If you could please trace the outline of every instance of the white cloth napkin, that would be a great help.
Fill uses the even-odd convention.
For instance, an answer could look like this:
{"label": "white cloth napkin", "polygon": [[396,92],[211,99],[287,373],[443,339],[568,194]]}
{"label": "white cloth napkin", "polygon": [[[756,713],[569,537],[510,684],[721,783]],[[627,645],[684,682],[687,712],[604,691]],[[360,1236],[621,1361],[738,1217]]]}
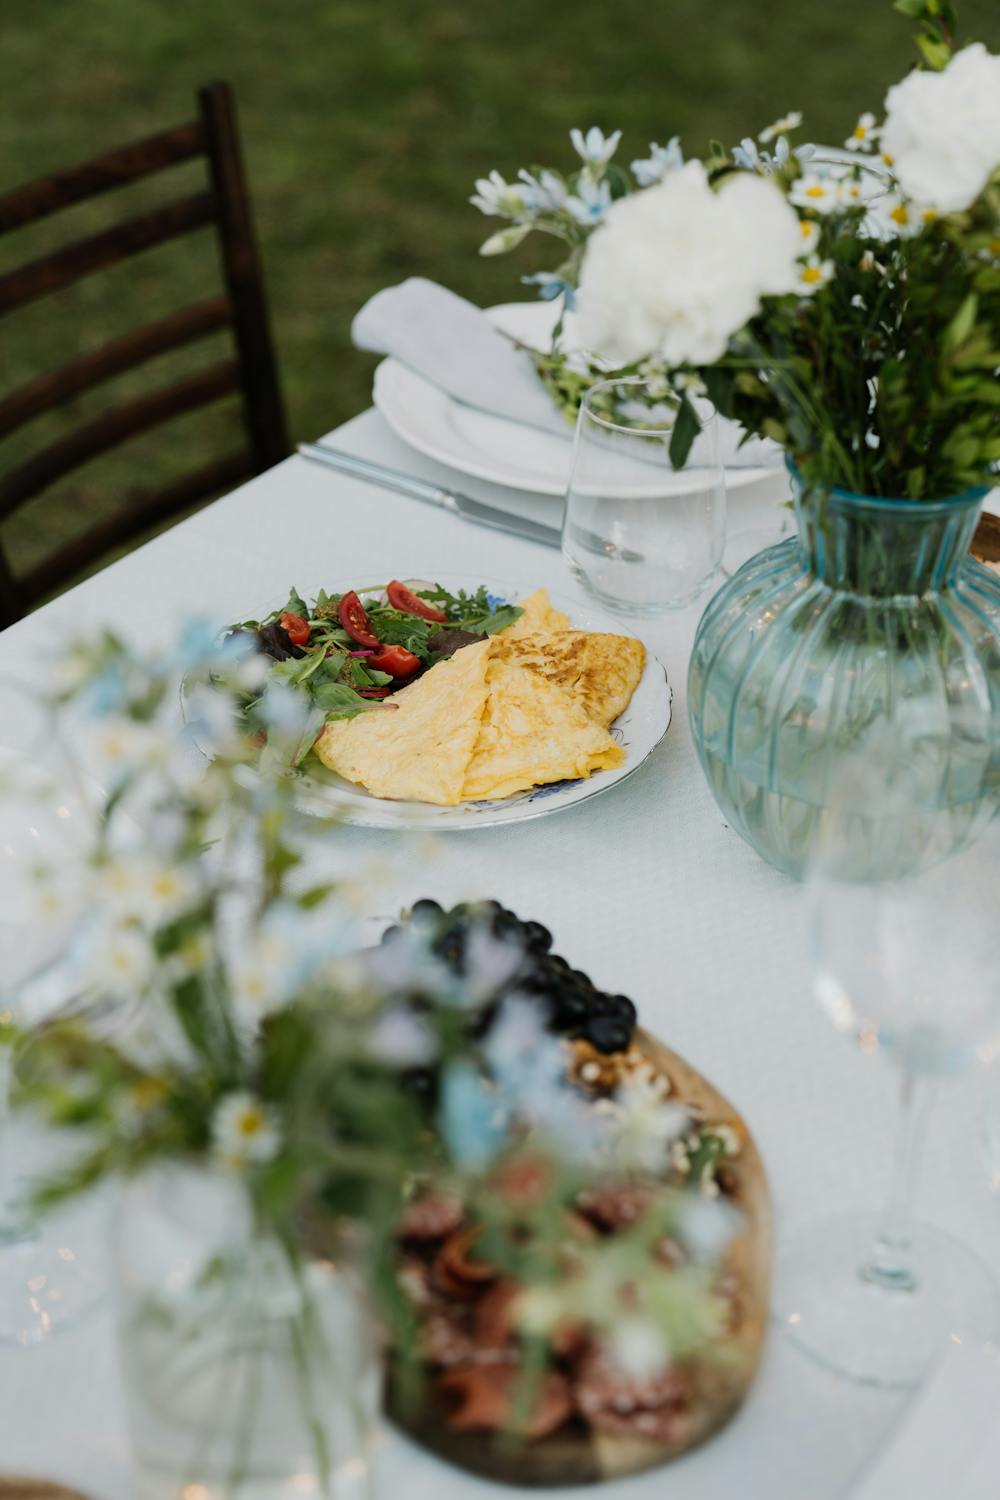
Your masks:
{"label": "white cloth napkin", "polygon": [[[363,306],[352,321],[352,340],[358,348],[394,357],[459,402],[503,418],[540,429],[568,440],[573,430],[557,410],[536,373],[529,355],[497,330],[480,309],[440,285],[422,278],[413,278],[378,293]],[[771,469],[781,466],[781,449],[769,440],[754,438],[740,446],[745,430],[737,423],[720,417],[720,457],[725,467],[757,467]],[[691,454],[691,464],[699,464],[699,439]]]}
{"label": "white cloth napkin", "polygon": [[904,1412],[885,1449],[851,1494],[849,1500],[996,1500],[1000,1493],[1000,1357],[995,1350],[955,1345]]}

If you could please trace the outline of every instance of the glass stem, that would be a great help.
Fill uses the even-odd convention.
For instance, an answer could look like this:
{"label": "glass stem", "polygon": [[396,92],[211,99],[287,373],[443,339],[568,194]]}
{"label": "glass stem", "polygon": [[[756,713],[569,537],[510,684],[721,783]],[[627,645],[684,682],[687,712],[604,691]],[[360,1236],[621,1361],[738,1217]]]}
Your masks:
{"label": "glass stem", "polygon": [[914,1291],[918,1284],[917,1272],[911,1262],[911,1239],[912,1211],[919,1175],[933,1090],[931,1084],[905,1065],[901,1073],[900,1111],[892,1160],[890,1184],[879,1233],[861,1273],[863,1279],[888,1290]]}

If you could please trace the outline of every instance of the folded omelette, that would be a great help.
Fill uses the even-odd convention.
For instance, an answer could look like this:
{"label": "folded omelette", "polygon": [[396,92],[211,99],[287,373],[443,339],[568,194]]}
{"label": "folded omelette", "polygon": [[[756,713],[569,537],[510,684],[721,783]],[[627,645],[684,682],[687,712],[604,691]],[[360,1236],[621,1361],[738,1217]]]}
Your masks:
{"label": "folded omelette", "polygon": [[625,755],[607,729],[628,704],[642,673],[646,652],[635,638],[570,630],[568,617],[553,608],[544,589],[522,601],[523,615],[506,631],[455,653],[375,709],[351,719],[329,722],[316,744],[317,754],[327,767],[380,797],[452,805],[471,800],[497,800],[537,785],[578,778],[621,765]]}

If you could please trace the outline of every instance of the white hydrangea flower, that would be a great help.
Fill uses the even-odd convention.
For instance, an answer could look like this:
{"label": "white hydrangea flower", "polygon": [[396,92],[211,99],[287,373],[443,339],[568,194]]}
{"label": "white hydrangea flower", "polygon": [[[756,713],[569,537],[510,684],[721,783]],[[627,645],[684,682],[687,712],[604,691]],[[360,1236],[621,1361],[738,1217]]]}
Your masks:
{"label": "white hydrangea flower", "polygon": [[872,150],[880,133],[874,113],[866,112],[860,116],[854,129],[844,144],[848,150],[866,152]]}
{"label": "white hydrangea flower", "polygon": [[221,1098],[212,1121],[212,1137],[215,1154],[222,1164],[235,1171],[248,1165],[266,1162],[275,1156],[280,1146],[280,1130],[276,1113],[247,1091],[235,1091]]}
{"label": "white hydrangea flower", "polygon": [[759,310],[761,298],[795,290],[800,250],[798,219],[778,189],[767,180],[746,174],[733,175],[713,191],[702,162],[692,160],[651,188],[616,201],[588,243],[582,269],[578,302],[583,346],[622,364],[656,354],[669,366],[711,363],[723,354],[731,337]]}
{"label": "white hydrangea flower", "polygon": [[977,199],[1000,164],[1000,56],[990,54],[981,43],[974,43],[956,54],[941,72],[915,71],[888,90],[882,144],[905,195],[941,213],[964,211]]}

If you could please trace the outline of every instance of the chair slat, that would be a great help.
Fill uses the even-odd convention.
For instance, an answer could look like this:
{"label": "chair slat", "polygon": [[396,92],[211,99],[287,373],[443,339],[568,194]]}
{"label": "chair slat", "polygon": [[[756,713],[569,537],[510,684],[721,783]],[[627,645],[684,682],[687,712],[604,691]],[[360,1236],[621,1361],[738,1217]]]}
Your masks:
{"label": "chair slat", "polygon": [[[248,449],[231,452],[155,491],[130,496],[128,510],[97,524],[59,549],[14,582],[28,599],[37,599],[59,587],[104,553],[130,540],[138,533],[202,500],[221,493],[254,472],[253,456]],[[2,619],[2,598],[0,594],[0,623]]]}
{"label": "chair slat", "polygon": [[110,229],[19,267],[0,278],[0,314],[70,285],[90,272],[116,264],[136,253],[168,241],[210,223],[215,216],[215,199],[211,193],[199,193],[169,202],[151,211],[122,222]]}
{"label": "chair slat", "polygon": [[227,296],[221,295],[194,305],[105,343],[58,368],[47,372],[18,388],[0,402],[0,438],[31,419],[88,389],[151,358],[198,340],[229,325],[233,316],[232,306]]}
{"label": "chair slat", "polygon": [[0,518],[6,517],[29,498],[92,457],[117,445],[131,436],[147,430],[171,418],[210,403],[240,389],[240,370],[237,360],[225,360],[165,387],[160,388],[112,409],[70,432],[46,449],[5,474],[0,480]]}
{"label": "chair slat", "polygon": [[0,197],[0,233],[22,226],[101,193],[129,183],[204,153],[203,133],[200,121],[191,121],[14,189]]}
{"label": "chair slat", "polygon": [[241,156],[233,96],[228,86],[219,82],[201,89],[198,96],[212,181],[216,196],[221,253],[227,288],[236,312],[234,329],[244,375],[244,410],[259,469],[266,469],[288,456],[289,444],[274,352],[267,317],[260,264]]}

